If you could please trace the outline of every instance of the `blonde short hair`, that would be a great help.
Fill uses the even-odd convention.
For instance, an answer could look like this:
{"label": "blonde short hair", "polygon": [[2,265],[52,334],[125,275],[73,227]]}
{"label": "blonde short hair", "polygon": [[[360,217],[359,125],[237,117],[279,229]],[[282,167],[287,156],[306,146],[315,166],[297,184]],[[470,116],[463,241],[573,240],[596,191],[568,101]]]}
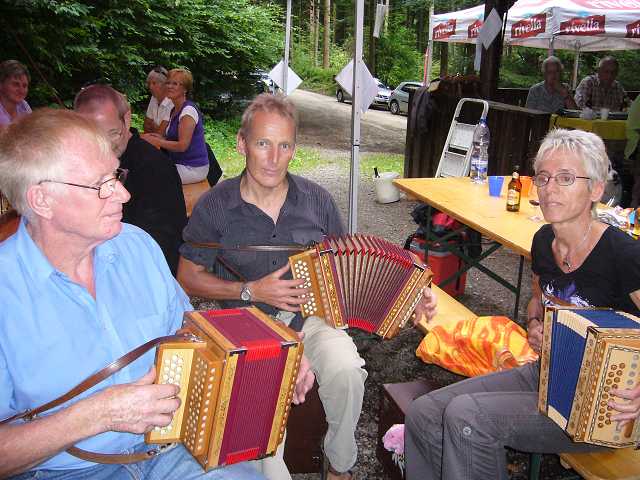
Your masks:
{"label": "blonde short hair", "polygon": [[297,120],[296,109],[292,102],[282,95],[273,95],[268,93],[264,93],[257,96],[245,110],[242,116],[241,125],[239,132],[241,137],[246,138],[250,132],[253,118],[257,112],[275,113],[286,119],[290,120],[294,126],[294,130],[297,134]]}
{"label": "blonde short hair", "polygon": [[35,111],[31,115],[21,116],[0,133],[0,189],[12,205],[20,214],[30,218],[33,213],[29,207],[26,198],[27,189],[47,179],[61,179],[66,172],[69,156],[68,143],[70,139],[83,138],[90,142],[96,143],[103,155],[112,155],[110,143],[94,122],[70,110],[44,108]]}
{"label": "blonde short hair", "polygon": [[594,182],[607,182],[608,174],[610,167],[610,161],[606,151],[604,143],[600,137],[593,133],[580,130],[570,130],[557,128],[548,132],[541,144],[534,161],[534,170],[537,174],[541,162],[546,159],[549,155],[557,151],[571,152],[582,161],[587,176],[590,177],[589,186],[590,190]]}
{"label": "blonde short hair", "polygon": [[192,93],[193,87],[193,77],[190,71],[186,69],[182,68],[176,68],[168,71],[168,78],[175,75],[179,76],[181,84],[184,87],[188,94]]}

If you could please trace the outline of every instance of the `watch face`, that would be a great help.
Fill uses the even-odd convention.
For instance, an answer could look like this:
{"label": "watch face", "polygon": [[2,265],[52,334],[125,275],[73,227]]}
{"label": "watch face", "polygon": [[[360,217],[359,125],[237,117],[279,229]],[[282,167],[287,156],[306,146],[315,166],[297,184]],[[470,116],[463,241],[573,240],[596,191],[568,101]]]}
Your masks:
{"label": "watch face", "polygon": [[241,294],[240,296],[242,301],[250,301],[251,299],[251,294],[248,288],[246,287],[244,287],[241,292]]}

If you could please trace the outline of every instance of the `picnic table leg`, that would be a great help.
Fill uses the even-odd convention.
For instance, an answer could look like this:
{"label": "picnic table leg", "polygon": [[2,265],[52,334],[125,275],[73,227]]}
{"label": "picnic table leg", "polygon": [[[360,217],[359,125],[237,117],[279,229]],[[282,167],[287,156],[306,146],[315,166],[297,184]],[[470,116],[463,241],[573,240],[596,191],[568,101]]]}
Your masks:
{"label": "picnic table leg", "polygon": [[521,290],[524,262],[524,256],[520,256],[519,268],[517,285],[515,293],[516,296],[515,301],[513,321],[517,321],[519,312],[519,306]]}

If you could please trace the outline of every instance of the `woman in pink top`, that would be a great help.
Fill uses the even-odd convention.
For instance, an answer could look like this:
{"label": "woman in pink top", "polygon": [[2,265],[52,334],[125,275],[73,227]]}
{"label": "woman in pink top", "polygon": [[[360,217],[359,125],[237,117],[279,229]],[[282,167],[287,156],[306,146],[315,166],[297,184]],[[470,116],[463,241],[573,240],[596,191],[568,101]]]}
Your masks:
{"label": "woman in pink top", "polygon": [[0,64],[0,126],[7,125],[21,115],[31,113],[31,108],[25,99],[27,95],[30,78],[27,68],[21,63],[15,60],[6,60]]}

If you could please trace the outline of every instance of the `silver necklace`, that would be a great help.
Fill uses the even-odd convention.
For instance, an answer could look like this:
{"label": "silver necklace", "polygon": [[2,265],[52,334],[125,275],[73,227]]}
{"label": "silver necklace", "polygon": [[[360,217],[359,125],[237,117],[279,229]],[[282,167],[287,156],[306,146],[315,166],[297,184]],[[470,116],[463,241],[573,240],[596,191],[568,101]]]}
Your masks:
{"label": "silver necklace", "polygon": [[578,245],[573,249],[568,251],[563,260],[562,261],[563,265],[570,271],[572,270],[572,265],[569,259],[572,252],[578,251],[580,247],[584,244],[591,230],[594,221],[590,221],[589,226],[582,239]]}

